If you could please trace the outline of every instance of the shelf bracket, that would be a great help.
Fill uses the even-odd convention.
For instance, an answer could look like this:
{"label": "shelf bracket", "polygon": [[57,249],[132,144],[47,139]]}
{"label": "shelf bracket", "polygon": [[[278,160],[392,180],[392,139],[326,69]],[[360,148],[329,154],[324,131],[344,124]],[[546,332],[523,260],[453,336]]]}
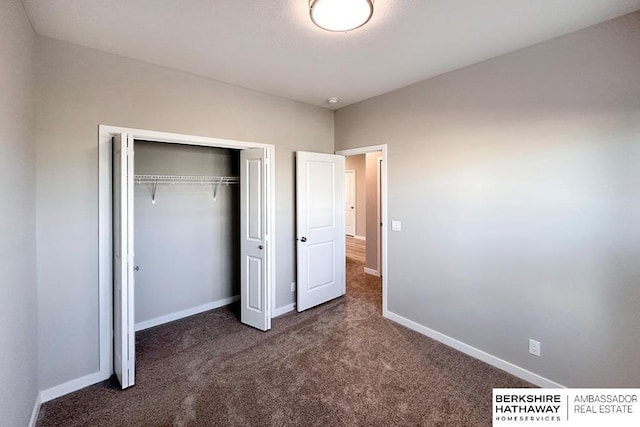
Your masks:
{"label": "shelf bracket", "polygon": [[216,182],[213,187],[213,200],[215,203],[217,196],[217,192],[220,185],[220,182]]}
{"label": "shelf bracket", "polygon": [[158,179],[156,178],[153,186],[152,195],[152,204],[154,204],[156,203],[155,196],[156,198],[156,193],[157,189]]}

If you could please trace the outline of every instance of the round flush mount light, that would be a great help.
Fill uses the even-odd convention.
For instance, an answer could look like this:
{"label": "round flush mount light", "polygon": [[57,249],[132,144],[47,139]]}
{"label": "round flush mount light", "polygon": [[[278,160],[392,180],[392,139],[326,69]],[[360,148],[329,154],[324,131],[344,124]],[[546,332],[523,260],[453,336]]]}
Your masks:
{"label": "round flush mount light", "polygon": [[346,32],[360,27],[367,23],[372,17],[374,8],[373,0],[309,0],[310,17],[314,24],[323,29],[328,31],[339,32]]}
{"label": "round flush mount light", "polygon": [[327,102],[330,104],[337,104],[339,102],[339,98],[335,97],[331,97],[327,99]]}

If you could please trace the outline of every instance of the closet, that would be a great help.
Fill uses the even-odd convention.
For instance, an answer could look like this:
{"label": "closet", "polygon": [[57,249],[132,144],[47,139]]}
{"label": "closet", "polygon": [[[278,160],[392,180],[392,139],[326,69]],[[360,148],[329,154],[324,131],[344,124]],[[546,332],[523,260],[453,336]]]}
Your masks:
{"label": "closet", "polygon": [[135,324],[135,331],[144,329],[228,304],[238,299],[240,292],[240,206],[238,178],[240,173],[240,150],[135,140],[134,147],[134,184]]}
{"label": "closet", "polygon": [[275,259],[272,254],[275,225],[274,181],[272,177],[273,146],[266,144],[99,125],[99,179],[100,315],[100,367],[105,379],[114,372],[123,389],[135,385],[135,331],[174,320],[240,300],[240,322],[263,331],[271,329],[272,285],[275,279]]}

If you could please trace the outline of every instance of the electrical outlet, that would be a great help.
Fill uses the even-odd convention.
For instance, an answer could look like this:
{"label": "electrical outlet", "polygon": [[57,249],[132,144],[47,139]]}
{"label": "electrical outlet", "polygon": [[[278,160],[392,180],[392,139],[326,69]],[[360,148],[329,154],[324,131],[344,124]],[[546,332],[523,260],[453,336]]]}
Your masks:
{"label": "electrical outlet", "polygon": [[296,290],[296,282],[291,282],[290,289],[291,292],[295,292]]}
{"label": "electrical outlet", "polygon": [[529,339],[529,353],[536,356],[541,356],[541,346],[540,342],[532,339]]}

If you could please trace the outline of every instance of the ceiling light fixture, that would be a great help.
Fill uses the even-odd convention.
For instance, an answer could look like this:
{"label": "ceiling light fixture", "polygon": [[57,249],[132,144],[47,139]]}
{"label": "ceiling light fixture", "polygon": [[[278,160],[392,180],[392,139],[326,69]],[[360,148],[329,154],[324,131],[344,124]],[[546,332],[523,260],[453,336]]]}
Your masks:
{"label": "ceiling light fixture", "polygon": [[310,17],[314,24],[323,29],[328,31],[339,32],[346,32],[360,27],[367,23],[372,17],[374,8],[373,0],[309,0]]}

